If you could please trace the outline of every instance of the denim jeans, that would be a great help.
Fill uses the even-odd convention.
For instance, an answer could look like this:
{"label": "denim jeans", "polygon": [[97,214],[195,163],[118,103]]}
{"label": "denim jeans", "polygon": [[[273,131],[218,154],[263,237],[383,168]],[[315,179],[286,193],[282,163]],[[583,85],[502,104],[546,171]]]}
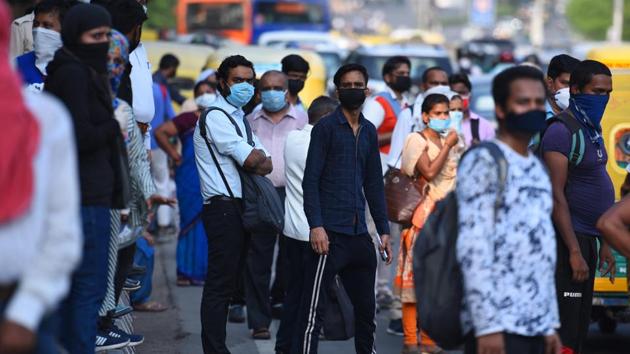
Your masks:
{"label": "denim jeans", "polygon": [[130,294],[132,305],[138,305],[143,304],[149,301],[152,290],[152,281],[154,265],[154,257],[155,253],[154,249],[143,236],[136,241],[137,246],[134,261],[134,265],[139,266],[145,266],[147,271],[142,275],[130,276],[132,279],[141,281],[141,288],[138,290]]}
{"label": "denim jeans", "polygon": [[108,250],[110,239],[110,215],[109,208],[103,207],[82,207],[81,211],[84,241],[83,250],[83,259],[73,275],[70,293],[62,305],[61,341],[67,351],[71,354],[79,354],[94,353],[97,330],[98,313],[104,299],[107,286]]}

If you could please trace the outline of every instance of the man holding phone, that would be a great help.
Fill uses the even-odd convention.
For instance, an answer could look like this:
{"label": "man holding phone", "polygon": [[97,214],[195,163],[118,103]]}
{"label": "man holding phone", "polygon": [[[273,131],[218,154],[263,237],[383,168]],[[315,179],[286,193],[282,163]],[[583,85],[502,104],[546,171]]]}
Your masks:
{"label": "man holding phone", "polygon": [[377,265],[375,249],[365,223],[365,209],[367,201],[379,235],[381,257],[390,264],[389,224],[386,215],[384,188],[376,127],[362,116],[361,110],[366,97],[368,76],[365,68],[357,64],[349,64],[341,67],[333,77],[341,105],[333,113],[323,118],[312,130],[303,183],[305,212],[310,228],[310,241],[313,251],[307,254],[304,290],[299,312],[297,346],[305,353],[316,353],[323,309],[320,299],[320,293],[328,288],[336,274],[340,275],[355,312],[355,343],[356,353],[374,353],[375,311],[375,278]]}

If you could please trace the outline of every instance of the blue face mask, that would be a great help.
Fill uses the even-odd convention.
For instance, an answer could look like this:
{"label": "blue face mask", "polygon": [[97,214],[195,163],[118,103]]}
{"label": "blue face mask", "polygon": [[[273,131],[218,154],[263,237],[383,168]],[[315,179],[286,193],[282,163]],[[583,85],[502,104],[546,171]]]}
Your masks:
{"label": "blue face mask", "polygon": [[596,128],[600,128],[601,121],[603,117],[606,107],[610,97],[609,95],[578,94],[572,96],[575,103],[581,110],[583,110],[587,117],[593,124]]}
{"label": "blue face mask", "polygon": [[230,87],[230,94],[225,98],[229,103],[238,108],[241,108],[247,104],[252,98],[254,94],[255,89],[252,85],[246,82],[245,82],[235,84]]}
{"label": "blue face mask", "polygon": [[463,112],[457,111],[452,111],[448,114],[450,115],[451,123],[451,128],[457,131],[458,133],[461,132],[461,123],[464,117]]}
{"label": "blue face mask", "polygon": [[429,126],[429,128],[437,132],[438,133],[444,133],[451,125],[451,120],[450,118],[444,119],[430,118],[428,126]]}
{"label": "blue face mask", "polygon": [[274,113],[279,111],[286,107],[287,103],[286,98],[286,91],[269,90],[261,92],[261,97],[262,103],[264,110]]}

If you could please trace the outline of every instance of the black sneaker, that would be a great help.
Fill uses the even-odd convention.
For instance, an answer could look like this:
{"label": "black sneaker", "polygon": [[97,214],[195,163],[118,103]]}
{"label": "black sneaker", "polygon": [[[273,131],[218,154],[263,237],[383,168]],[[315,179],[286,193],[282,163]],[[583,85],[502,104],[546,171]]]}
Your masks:
{"label": "black sneaker", "polygon": [[387,329],[387,333],[392,335],[399,336],[404,336],[402,321],[402,319],[398,319],[396,320],[391,320]]}
{"label": "black sneaker", "polygon": [[129,343],[128,345],[129,347],[133,347],[142,344],[144,341],[144,336],[135,334],[129,334],[115,326],[111,329],[110,333],[114,333],[120,335],[121,337],[125,337],[125,336],[129,339]]}
{"label": "black sneaker", "polygon": [[129,336],[124,336],[120,334],[110,331],[108,332],[99,332],[96,337],[96,341],[95,352],[99,352],[117,349],[123,348],[128,346],[130,342]]}
{"label": "black sneaker", "polygon": [[229,309],[228,321],[231,323],[241,323],[245,322],[245,314],[244,312],[243,305],[231,305]]}

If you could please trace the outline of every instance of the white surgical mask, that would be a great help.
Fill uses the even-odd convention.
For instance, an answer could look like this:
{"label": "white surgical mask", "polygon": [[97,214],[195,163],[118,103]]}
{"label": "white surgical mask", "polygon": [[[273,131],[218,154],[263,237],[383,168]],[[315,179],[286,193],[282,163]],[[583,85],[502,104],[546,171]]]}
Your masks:
{"label": "white surgical mask", "polygon": [[569,107],[570,95],[570,90],[567,86],[567,88],[564,88],[557,91],[554,96],[556,104],[563,110],[564,110]]}
{"label": "white surgical mask", "polygon": [[33,43],[36,59],[35,65],[43,75],[47,75],[46,68],[49,62],[53,60],[55,52],[62,47],[62,42],[60,33],[52,30],[39,27],[33,28]]}
{"label": "white surgical mask", "polygon": [[214,102],[216,98],[216,94],[212,93],[205,93],[195,98],[195,102],[200,109],[205,109],[209,107]]}

